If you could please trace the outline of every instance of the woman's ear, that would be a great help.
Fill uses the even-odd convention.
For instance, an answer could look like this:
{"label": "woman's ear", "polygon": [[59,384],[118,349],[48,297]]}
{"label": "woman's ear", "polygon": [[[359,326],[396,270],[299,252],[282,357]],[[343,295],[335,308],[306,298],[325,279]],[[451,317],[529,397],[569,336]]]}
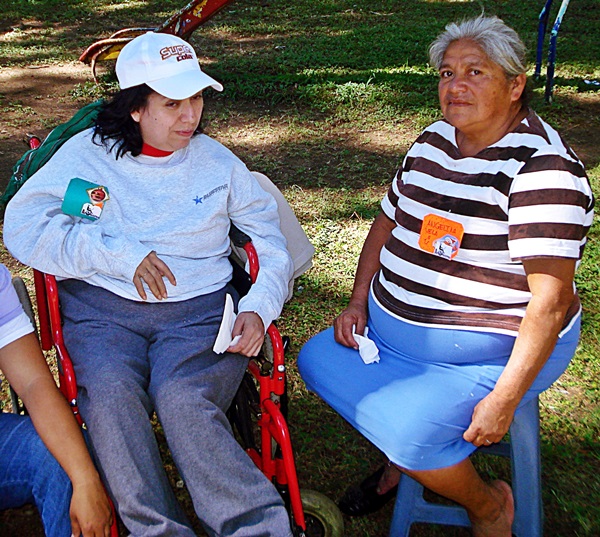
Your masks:
{"label": "woman's ear", "polygon": [[130,113],[131,116],[134,121],[134,122],[139,123],[140,121],[141,113],[139,110],[135,110]]}
{"label": "woman's ear", "polygon": [[512,87],[511,94],[512,100],[516,102],[520,100],[522,95],[525,90],[527,79],[526,74],[518,74],[512,81]]}

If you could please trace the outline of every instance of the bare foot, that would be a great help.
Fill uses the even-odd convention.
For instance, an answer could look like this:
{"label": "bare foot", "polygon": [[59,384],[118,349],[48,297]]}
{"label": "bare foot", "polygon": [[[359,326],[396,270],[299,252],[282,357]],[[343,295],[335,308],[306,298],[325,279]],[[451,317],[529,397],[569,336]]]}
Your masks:
{"label": "bare foot", "polygon": [[377,488],[377,494],[381,495],[384,494],[398,484],[400,479],[401,473],[400,469],[394,464],[388,461],[384,472],[379,481]]}
{"label": "bare foot", "polygon": [[511,488],[506,482],[498,480],[491,483],[490,486],[492,493],[497,499],[501,506],[501,511],[495,520],[479,520],[471,519],[472,527],[473,537],[512,537],[511,529],[514,518],[514,501]]}

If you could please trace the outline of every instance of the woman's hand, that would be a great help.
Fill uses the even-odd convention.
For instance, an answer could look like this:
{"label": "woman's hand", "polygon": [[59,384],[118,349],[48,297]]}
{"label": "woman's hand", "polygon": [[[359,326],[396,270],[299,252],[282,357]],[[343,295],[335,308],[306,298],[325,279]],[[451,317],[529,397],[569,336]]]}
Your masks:
{"label": "woman's hand", "polygon": [[169,268],[156,254],[153,250],[145,257],[135,271],[133,282],[139,295],[144,300],[148,299],[143,284],[144,281],[154,296],[160,300],[167,298],[167,293],[163,278],[165,276],[174,287],[176,283],[175,277]]}
{"label": "woman's hand", "polygon": [[475,406],[470,426],[463,435],[464,440],[478,447],[500,442],[507,432],[513,420],[518,401],[504,399],[495,392],[492,391]]}
{"label": "woman's hand", "polygon": [[260,316],[253,312],[241,312],[237,317],[233,328],[232,337],[235,337],[241,333],[241,338],[235,345],[228,348],[226,352],[237,353],[250,357],[256,356],[260,351],[264,340],[265,332],[264,325]]}
{"label": "woman's hand", "polygon": [[358,349],[358,345],[355,340],[352,333],[353,327],[355,327],[355,332],[359,335],[363,335],[364,329],[367,323],[367,307],[355,301],[351,300],[348,306],[334,321],[334,335],[337,342],[345,346]]}
{"label": "woman's hand", "polygon": [[73,536],[80,537],[110,537],[110,530],[112,522],[112,515],[109,502],[103,487],[99,479],[92,479],[85,483],[73,485],[73,494],[70,509],[71,524]]}
{"label": "woman's hand", "polygon": [[358,349],[358,345],[354,339],[352,332],[353,325],[358,335],[363,335],[367,323],[369,290],[373,277],[381,267],[379,259],[382,248],[397,224],[381,211],[375,219],[370,229],[362,249],[357,269],[351,298],[348,306],[334,321],[334,334],[336,342],[351,348]]}

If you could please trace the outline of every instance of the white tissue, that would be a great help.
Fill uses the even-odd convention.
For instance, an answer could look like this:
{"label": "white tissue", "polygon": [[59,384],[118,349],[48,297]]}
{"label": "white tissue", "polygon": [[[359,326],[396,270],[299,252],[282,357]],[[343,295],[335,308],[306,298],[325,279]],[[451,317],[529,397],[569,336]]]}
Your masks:
{"label": "white tissue", "polygon": [[353,336],[356,342],[359,346],[359,353],[364,363],[367,364],[375,363],[380,361],[379,352],[377,347],[373,341],[367,337],[368,335],[368,327],[365,327],[363,336],[356,334],[354,324],[352,331]]}
{"label": "white tissue", "polygon": [[216,340],[213,347],[213,351],[218,354],[222,354],[231,346],[235,345],[241,337],[241,334],[232,339],[232,332],[237,316],[234,311],[233,301],[230,295],[226,294],[225,306],[222,320]]}

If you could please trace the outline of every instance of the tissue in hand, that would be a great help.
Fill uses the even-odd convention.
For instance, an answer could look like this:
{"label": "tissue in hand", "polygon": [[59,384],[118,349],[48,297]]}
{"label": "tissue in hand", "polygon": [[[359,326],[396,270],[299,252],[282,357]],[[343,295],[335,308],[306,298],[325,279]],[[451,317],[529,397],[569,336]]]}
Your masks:
{"label": "tissue in hand", "polygon": [[369,364],[380,361],[379,352],[377,347],[373,341],[367,337],[368,335],[368,327],[365,327],[363,336],[356,334],[355,330],[355,326],[353,326],[352,333],[355,340],[359,346],[359,353],[362,359],[365,364]]}
{"label": "tissue in hand", "polygon": [[216,340],[212,350],[218,354],[222,354],[231,346],[236,344],[241,337],[241,334],[232,339],[232,332],[237,315],[235,315],[232,297],[228,294],[226,294],[225,306],[222,320]]}

